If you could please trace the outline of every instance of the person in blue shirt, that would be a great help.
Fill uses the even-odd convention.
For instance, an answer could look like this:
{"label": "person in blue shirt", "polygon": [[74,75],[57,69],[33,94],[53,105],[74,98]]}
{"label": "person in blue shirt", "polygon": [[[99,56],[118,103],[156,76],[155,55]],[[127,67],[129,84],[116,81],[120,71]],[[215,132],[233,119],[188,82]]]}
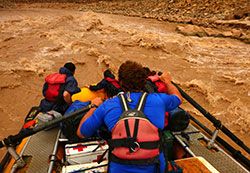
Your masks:
{"label": "person in blue shirt", "polygon": [[[121,103],[119,97],[113,97],[115,98],[109,99],[102,103],[102,100],[99,98],[94,99],[91,103],[97,106],[93,108],[83,117],[81,121],[77,131],[77,135],[82,138],[92,136],[102,125],[106,125],[109,131],[112,132],[112,131],[119,119],[123,111]],[[146,100],[143,112],[151,123],[157,128],[162,130],[164,127],[164,122],[165,112],[171,111],[178,107],[181,103],[181,95],[178,90],[171,82],[171,76],[166,72],[161,76],[161,80],[166,84],[168,89],[167,94],[163,93],[149,93]],[[121,65],[119,69],[119,82],[121,86],[125,93],[124,94],[130,108],[134,109],[136,106],[143,92],[147,77],[142,65],[136,62],[131,61],[127,61]],[[158,157],[159,157],[160,166],[157,164],[143,164],[137,165],[133,164],[125,164],[110,160],[109,168],[109,172],[112,173],[156,173],[160,171],[162,173],[165,171],[165,161],[163,153],[161,152]]]}
{"label": "person in blue shirt", "polygon": [[[68,107],[71,105],[72,101],[71,96],[81,91],[82,90],[78,87],[78,83],[74,76],[76,68],[74,64],[71,62],[69,62],[64,64],[64,66],[59,69],[59,73],[55,73],[48,76],[45,78],[47,79],[43,86],[43,93],[44,99],[41,100],[39,107],[40,107],[42,112],[47,112],[51,110],[54,110],[61,113],[62,114],[64,114]],[[54,83],[59,83],[57,88],[53,87],[53,85],[49,86],[51,85],[48,84],[49,82],[53,84]],[[56,97],[53,101],[52,96]]]}

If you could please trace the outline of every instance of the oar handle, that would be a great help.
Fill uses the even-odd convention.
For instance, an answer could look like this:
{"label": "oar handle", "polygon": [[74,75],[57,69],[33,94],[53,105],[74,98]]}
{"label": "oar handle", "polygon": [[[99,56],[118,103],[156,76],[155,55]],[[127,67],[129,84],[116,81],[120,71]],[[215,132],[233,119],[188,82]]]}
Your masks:
{"label": "oar handle", "polygon": [[93,107],[91,104],[87,106],[69,114],[63,116],[55,119],[51,121],[44,123],[38,126],[33,129],[30,129],[22,131],[19,133],[15,135],[11,135],[4,139],[5,140],[0,141],[0,148],[4,147],[5,146],[13,146],[20,142],[23,139],[32,135],[43,130],[51,127],[67,120],[73,118],[86,112]]}

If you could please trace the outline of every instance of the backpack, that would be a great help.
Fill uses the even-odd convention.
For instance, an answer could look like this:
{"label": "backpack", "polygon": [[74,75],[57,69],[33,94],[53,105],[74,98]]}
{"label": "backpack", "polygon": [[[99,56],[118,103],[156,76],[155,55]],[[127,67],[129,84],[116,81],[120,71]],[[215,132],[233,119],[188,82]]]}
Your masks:
{"label": "backpack", "polygon": [[160,151],[160,134],[159,129],[150,122],[143,112],[143,108],[147,97],[147,93],[143,93],[137,105],[136,109],[130,109],[124,96],[125,95],[119,95],[120,100],[122,104],[123,112],[118,121],[112,130],[112,139],[108,141],[109,146],[111,150],[110,159],[112,161],[124,164],[141,164],[146,165],[144,164],[160,163],[158,158]]}
{"label": "backpack", "polygon": [[66,74],[54,73],[49,75],[45,78],[45,89],[44,96],[46,100],[53,102],[55,102],[61,99],[63,95],[63,91],[64,85],[66,81]]}

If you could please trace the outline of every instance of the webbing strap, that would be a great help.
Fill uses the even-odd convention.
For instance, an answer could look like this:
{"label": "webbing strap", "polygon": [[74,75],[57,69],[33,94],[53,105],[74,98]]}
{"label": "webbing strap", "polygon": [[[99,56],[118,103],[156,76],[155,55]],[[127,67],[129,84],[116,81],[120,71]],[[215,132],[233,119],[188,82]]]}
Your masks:
{"label": "webbing strap", "polygon": [[[143,110],[145,103],[147,95],[147,94],[148,93],[144,92],[141,97],[138,103],[137,108],[138,111],[143,111]],[[137,139],[138,130],[139,124],[139,119],[136,119],[135,122],[134,127],[133,138],[136,139]]]}
{"label": "webbing strap", "polygon": [[129,107],[125,98],[123,94],[121,94],[120,96],[119,94],[120,101],[121,99],[122,107],[123,111],[127,111],[129,108]]}
{"label": "webbing strap", "polygon": [[[136,108],[138,111],[142,111],[143,107],[144,107],[147,94],[145,91],[140,98],[139,102],[138,103]],[[120,99],[122,103],[123,112],[124,111],[126,111],[130,109],[126,100],[124,96],[125,95],[120,95]],[[139,119],[135,119],[134,127],[133,138],[134,139],[136,140],[137,139],[139,123]],[[126,131],[127,138],[131,138],[131,136],[129,124],[128,119],[126,119],[125,121],[124,119],[124,123]],[[130,147],[130,152],[132,152],[131,148]]]}
{"label": "webbing strap", "polygon": [[[143,110],[146,100],[147,94],[145,91],[140,98],[136,107],[136,110],[144,112],[143,111]],[[130,109],[130,108],[123,94],[122,94],[120,95],[119,96],[120,100],[121,100],[123,111],[126,111]]]}
{"label": "webbing strap", "polygon": [[128,120],[127,118],[126,120],[124,120],[126,131],[127,137],[130,138],[131,137],[129,125]]}
{"label": "webbing strap", "polygon": [[139,119],[136,119],[134,125],[134,129],[133,138],[136,139],[137,138],[138,130],[139,123]]}
{"label": "webbing strap", "polygon": [[142,111],[143,113],[143,109],[146,101],[147,94],[148,93],[144,92],[141,97],[136,108],[138,111]]}
{"label": "webbing strap", "polygon": [[[124,138],[120,139],[116,139],[108,140],[108,143],[111,148],[121,147],[134,148],[134,147],[137,148],[138,146],[136,145],[135,144],[135,139],[133,138]],[[158,141],[150,141],[148,142],[137,142],[139,146],[140,148],[145,149],[150,149],[148,150],[154,149],[158,149],[160,147],[160,143],[162,142]]]}
{"label": "webbing strap", "polygon": [[152,158],[147,159],[127,160],[118,158],[118,157],[111,153],[109,157],[109,159],[110,161],[124,164],[139,165],[144,165],[155,164],[159,164],[159,157],[158,155]]}

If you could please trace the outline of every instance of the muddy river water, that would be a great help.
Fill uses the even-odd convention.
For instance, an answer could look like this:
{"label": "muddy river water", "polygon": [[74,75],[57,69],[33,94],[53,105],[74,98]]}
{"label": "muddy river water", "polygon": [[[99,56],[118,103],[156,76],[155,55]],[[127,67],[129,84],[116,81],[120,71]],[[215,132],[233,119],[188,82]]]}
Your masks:
{"label": "muddy river water", "polygon": [[[109,67],[116,71],[120,64],[126,60],[135,60],[155,70],[168,70],[176,83],[207,110],[211,113],[248,145],[250,146],[250,62],[250,45],[240,41],[228,38],[185,36],[176,32],[176,28],[184,25],[134,17],[127,17],[119,15],[105,14],[62,9],[58,10],[52,9],[18,9],[14,10],[0,10],[0,119],[0,140],[9,135],[17,133],[21,127],[24,118],[31,106],[38,105],[42,96],[41,91],[44,79],[47,74],[54,72],[67,61],[72,61],[77,65],[76,77],[81,87],[99,81],[102,77],[102,72],[105,68]],[[200,113],[186,102],[181,105],[207,126],[211,126]],[[0,157],[3,153],[5,149],[0,149]]]}

